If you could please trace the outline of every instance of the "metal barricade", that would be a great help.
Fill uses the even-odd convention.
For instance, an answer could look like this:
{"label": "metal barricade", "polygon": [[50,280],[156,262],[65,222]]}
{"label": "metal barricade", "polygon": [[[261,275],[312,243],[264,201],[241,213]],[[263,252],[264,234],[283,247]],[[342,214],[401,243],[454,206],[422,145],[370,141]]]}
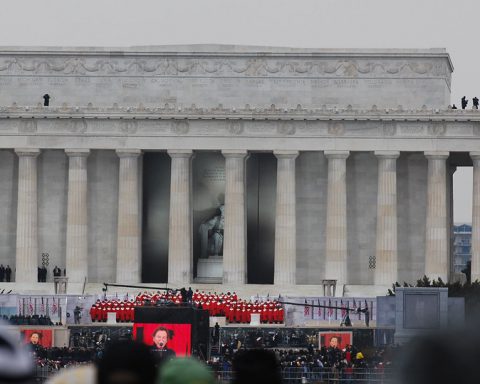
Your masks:
{"label": "metal barricade", "polygon": [[[388,384],[393,382],[393,373],[388,370],[364,369],[342,369],[314,367],[283,367],[282,372],[283,384],[374,384]],[[216,371],[215,376],[218,384],[226,384],[231,383],[233,375],[232,371]]]}

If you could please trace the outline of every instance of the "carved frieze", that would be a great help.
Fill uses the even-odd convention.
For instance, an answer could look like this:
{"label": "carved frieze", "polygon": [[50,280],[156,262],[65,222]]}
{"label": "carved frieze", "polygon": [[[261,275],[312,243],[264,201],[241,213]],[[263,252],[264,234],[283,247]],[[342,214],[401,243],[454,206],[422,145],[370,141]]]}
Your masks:
{"label": "carved frieze", "polygon": [[171,125],[171,132],[178,135],[184,135],[188,133],[189,131],[189,122],[187,121],[173,121]]}
{"label": "carved frieze", "polygon": [[344,135],[345,131],[345,126],[343,122],[337,121],[333,121],[329,123],[328,128],[328,133],[329,135],[340,136]]}
{"label": "carved frieze", "polygon": [[136,133],[138,128],[138,124],[137,121],[133,120],[125,120],[127,121],[123,121],[120,127],[121,132],[125,134],[134,134]]}
{"label": "carved frieze", "polygon": [[472,125],[473,123],[472,130],[473,128],[473,133],[475,136],[479,136],[480,138],[480,122],[473,122]]}
{"label": "carved frieze", "polygon": [[230,134],[231,133],[233,135],[241,135],[244,131],[244,122],[242,121],[236,120],[234,121],[230,121],[228,124],[227,128]]}
{"label": "carved frieze", "polygon": [[33,134],[37,132],[37,122],[34,120],[28,120],[26,121],[21,121],[18,128],[19,133],[24,134]]}
{"label": "carved frieze", "polygon": [[397,130],[397,126],[396,122],[392,121],[388,121],[390,122],[384,122],[383,125],[383,134],[386,136],[393,136],[395,135]]}
{"label": "carved frieze", "polygon": [[67,131],[73,133],[85,133],[87,129],[87,124],[85,120],[83,119],[72,119],[65,122],[65,126]]}
{"label": "carved frieze", "polygon": [[277,132],[282,135],[288,135],[286,136],[293,135],[294,135],[296,131],[296,127],[295,122],[287,121],[280,121],[277,127]]}
{"label": "carved frieze", "polygon": [[311,58],[303,57],[292,58],[279,56],[270,58],[258,57],[240,57],[236,58],[224,57],[168,57],[160,55],[147,58],[131,57],[118,58],[97,56],[90,57],[74,56],[64,57],[20,56],[12,56],[0,57],[0,73],[67,75],[121,75],[136,76],[155,75],[168,76],[191,75],[248,76],[297,76],[302,77],[307,75],[316,76],[320,75],[341,77],[382,76],[390,77],[394,75],[431,76],[449,78],[450,73],[446,62],[440,62],[436,59],[376,59],[372,58],[358,59]]}
{"label": "carved frieze", "polygon": [[437,136],[441,136],[445,135],[446,129],[446,123],[444,122],[430,122],[428,126],[428,131],[430,135]]}

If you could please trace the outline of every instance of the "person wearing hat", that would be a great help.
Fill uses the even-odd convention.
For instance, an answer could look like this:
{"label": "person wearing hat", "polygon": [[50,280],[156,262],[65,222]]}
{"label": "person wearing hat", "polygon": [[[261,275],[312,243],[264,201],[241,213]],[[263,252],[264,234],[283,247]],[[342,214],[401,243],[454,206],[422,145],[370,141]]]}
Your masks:
{"label": "person wearing hat", "polygon": [[362,383],[365,378],[365,371],[368,367],[364,358],[364,356],[361,352],[357,352],[355,356],[355,359],[353,365],[355,374],[355,378],[358,383]]}
{"label": "person wearing hat", "polygon": [[160,369],[157,381],[157,384],[215,384],[215,380],[212,372],[206,365],[199,361],[192,358],[176,358],[178,359],[173,359],[165,363]]}

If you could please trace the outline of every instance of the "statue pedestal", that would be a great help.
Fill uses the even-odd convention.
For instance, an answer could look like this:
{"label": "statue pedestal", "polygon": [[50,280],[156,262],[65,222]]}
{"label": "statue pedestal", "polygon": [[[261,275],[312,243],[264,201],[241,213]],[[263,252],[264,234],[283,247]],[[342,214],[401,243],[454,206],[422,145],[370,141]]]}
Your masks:
{"label": "statue pedestal", "polygon": [[211,278],[219,279],[223,278],[223,256],[209,256],[207,259],[203,258],[198,260],[197,265],[197,278],[204,279],[202,278],[213,279]]}

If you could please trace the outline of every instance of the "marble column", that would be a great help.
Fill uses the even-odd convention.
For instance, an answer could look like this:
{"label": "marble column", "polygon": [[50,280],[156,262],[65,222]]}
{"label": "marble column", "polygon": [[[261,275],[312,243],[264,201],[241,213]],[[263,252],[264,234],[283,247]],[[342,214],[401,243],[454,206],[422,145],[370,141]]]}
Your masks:
{"label": "marble column", "polygon": [[119,158],[119,182],[118,205],[117,240],[117,250],[116,283],[133,284],[141,282],[141,250],[140,207],[139,184],[139,166],[138,162],[141,151],[137,149],[124,149],[115,151]]}
{"label": "marble column", "polygon": [[326,230],[326,254],[325,279],[336,279],[338,285],[347,284],[347,207],[346,184],[346,160],[349,155],[349,151],[324,151],[328,161],[327,211]]}
{"label": "marble column", "polygon": [[300,152],[297,151],[273,151],[277,159],[276,209],[275,218],[275,250],[274,273],[274,284],[281,285],[292,285],[296,283],[296,199],[295,176],[295,160]]}
{"label": "marble column", "polygon": [[40,153],[40,149],[16,149],[15,151],[19,158],[18,179],[18,191],[17,220],[15,281],[28,283],[37,282],[38,254],[38,234],[37,221],[38,217],[37,204],[37,157]]}
{"label": "marble column", "polygon": [[399,152],[389,151],[376,151],[375,154],[378,159],[378,180],[377,203],[376,251],[376,263],[374,275],[374,281],[375,285],[390,285],[398,280],[398,276],[397,269],[398,265],[397,236],[397,185],[396,160],[400,154]]}
{"label": "marble column", "polygon": [[447,176],[446,161],[449,155],[449,152],[424,152],[428,161],[427,192],[426,244],[425,242],[425,275],[431,279],[437,279],[440,277],[444,282],[448,282],[448,268],[449,264],[448,239],[449,234],[447,212]]}
{"label": "marble column", "polygon": [[223,150],[222,153],[225,158],[225,176],[226,180],[225,191],[225,217],[224,234],[223,257],[223,284],[245,284],[247,280],[246,247],[246,220],[245,197],[245,162],[247,154],[247,150]]}
{"label": "marble column", "polygon": [[88,244],[87,235],[88,231],[87,220],[87,158],[90,152],[88,149],[67,149],[65,152],[69,159],[68,184],[67,220],[66,239],[66,271],[69,278],[69,282],[78,283],[83,283],[85,278],[88,277]]}
{"label": "marble column", "polygon": [[471,252],[471,281],[480,280],[480,152],[471,152],[470,156],[473,162],[473,188],[472,211],[472,234],[471,245],[472,243]]}
{"label": "marble column", "polygon": [[183,286],[188,285],[193,280],[192,239],[191,202],[190,192],[191,188],[190,182],[191,176],[191,164],[192,150],[169,150],[168,153],[171,158],[171,177],[170,200],[169,231],[168,272],[168,283]]}
{"label": "marble column", "polygon": [[457,278],[455,275],[455,269],[454,265],[455,261],[454,252],[454,241],[455,237],[454,228],[454,219],[453,214],[454,210],[453,189],[453,177],[457,168],[454,164],[447,167],[447,227],[448,231],[447,244],[448,255],[450,255],[449,260],[448,271],[449,281],[454,283]]}

